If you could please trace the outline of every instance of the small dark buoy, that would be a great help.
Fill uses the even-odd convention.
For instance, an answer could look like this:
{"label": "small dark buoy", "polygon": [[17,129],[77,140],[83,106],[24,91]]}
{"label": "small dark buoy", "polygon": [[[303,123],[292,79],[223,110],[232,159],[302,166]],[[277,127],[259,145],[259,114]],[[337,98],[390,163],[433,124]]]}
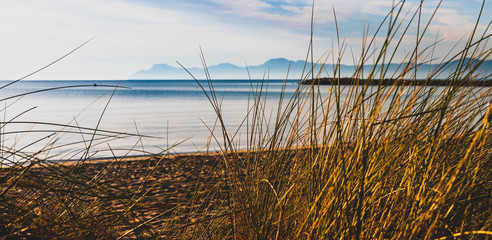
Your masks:
{"label": "small dark buoy", "polygon": [[95,87],[97,87],[97,84],[95,83],[92,85]]}

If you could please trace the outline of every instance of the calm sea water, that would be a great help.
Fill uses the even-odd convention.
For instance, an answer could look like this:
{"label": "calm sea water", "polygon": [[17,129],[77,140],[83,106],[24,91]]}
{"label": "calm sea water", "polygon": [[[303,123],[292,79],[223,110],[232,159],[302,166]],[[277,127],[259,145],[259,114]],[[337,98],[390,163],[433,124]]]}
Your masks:
{"label": "calm sea water", "polygon": [[[159,154],[169,149],[171,153],[178,153],[221,150],[211,134],[212,130],[218,141],[222,142],[222,136],[215,112],[206,94],[194,80],[126,80],[124,81],[21,81],[0,89],[0,165],[8,161],[26,161],[25,156],[35,156],[42,159],[77,159],[86,154],[93,158],[130,155]],[[282,90],[285,85],[285,99],[289,100],[299,86],[297,81],[269,80],[268,82],[244,80],[214,80],[213,84],[217,100],[221,102],[221,110],[226,128],[231,135],[237,133],[232,141],[240,148],[245,148],[247,136],[244,120],[252,106],[252,93],[262,86],[262,110],[267,121],[274,121]],[[490,95],[490,88],[473,88],[469,96]],[[413,88],[405,88],[394,94],[405,95],[411,92]],[[330,91],[330,86],[320,86],[321,96]],[[378,87],[370,87],[367,95],[371,97]],[[348,92],[342,90],[341,99],[345,99]],[[206,81],[199,82],[208,90],[208,85]],[[9,81],[0,81],[0,86],[5,86]],[[445,88],[437,87],[436,92],[441,92]],[[41,92],[20,96],[20,95],[37,91]]]}
{"label": "calm sea water", "polygon": [[[81,156],[89,145],[91,157],[107,157],[113,155],[141,155],[145,152],[158,153],[174,145],[172,152],[185,152],[206,151],[206,147],[210,141],[209,151],[219,150],[217,146],[210,138],[210,130],[216,122],[216,115],[204,92],[194,80],[127,80],[119,81],[21,81],[0,90],[1,105],[2,157],[7,158],[20,158],[25,153],[38,153],[39,157],[54,159],[75,159]],[[247,113],[251,97],[251,89],[261,85],[261,81],[239,80],[217,80],[212,82],[218,99],[222,101],[222,111],[226,126],[232,132],[237,130]],[[277,107],[284,80],[268,80],[265,110],[274,113]],[[286,98],[293,94],[298,85],[296,81],[287,81],[286,85]],[[95,127],[104,130],[147,136],[143,137],[97,131],[105,136],[96,136],[92,139]],[[68,86],[76,86],[72,88],[59,89],[16,97],[16,95],[40,90]],[[103,85],[118,85],[123,88],[107,87]],[[63,125],[86,127],[90,129],[82,129]],[[10,82],[0,82],[0,87]],[[43,123],[53,123],[62,125],[47,125]],[[204,80],[203,85],[208,88],[207,84]]]}

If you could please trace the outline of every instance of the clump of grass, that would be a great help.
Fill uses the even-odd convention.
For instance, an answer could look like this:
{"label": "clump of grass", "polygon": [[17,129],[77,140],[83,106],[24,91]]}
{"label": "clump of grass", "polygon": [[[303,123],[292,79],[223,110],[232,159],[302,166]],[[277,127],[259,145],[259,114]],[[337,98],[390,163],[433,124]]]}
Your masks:
{"label": "clump of grass", "polygon": [[[124,239],[133,238],[144,239],[167,238],[205,238],[211,234],[228,235],[222,223],[221,200],[225,194],[220,185],[219,175],[216,171],[216,159],[212,156],[195,157],[194,155],[176,157],[164,152],[133,159],[129,156],[114,157],[106,160],[91,160],[88,153],[84,159],[67,159],[72,161],[55,162],[36,158],[36,154],[18,152],[17,162],[12,162],[7,166],[0,167],[0,238],[5,239]],[[10,159],[7,151],[4,151],[3,161]],[[141,153],[130,149],[127,154]]]}
{"label": "clump of grass", "polygon": [[[403,16],[405,0],[397,3],[371,38],[364,33],[362,51],[356,63],[355,79],[367,79],[366,84],[345,87],[338,84],[331,85],[330,89],[317,86],[314,80],[310,86],[301,86],[291,99],[281,98],[277,117],[269,122],[269,114],[263,107],[263,88],[253,94],[253,103],[245,119],[248,135],[247,152],[238,151],[233,141],[236,130],[230,131],[224,127],[220,103],[214,94],[207,94],[221,124],[223,140],[217,141],[224,153],[222,168],[227,179],[229,222],[233,239],[431,239],[463,236],[474,239],[492,235],[491,182],[492,138],[488,118],[492,111],[486,104],[491,98],[491,88],[467,87],[469,82],[486,80],[491,75],[481,66],[492,54],[487,44],[489,38],[488,27],[481,35],[477,29],[483,9],[479,12],[477,22],[463,48],[456,54],[450,54],[421,81],[430,82],[438,77],[442,78],[445,69],[452,68],[451,74],[445,78],[449,84],[444,87],[414,85],[420,65],[432,61],[434,46],[422,46],[422,40],[436,11],[426,23],[421,17],[422,5],[410,16]],[[414,49],[409,51],[397,72],[388,73],[388,67],[400,50],[400,43],[414,24],[418,27]],[[335,67],[330,73],[333,79],[341,78],[339,64],[348,45],[338,38],[337,49],[333,52]],[[389,75],[398,82],[391,86],[373,84]],[[319,72],[307,71],[303,78],[319,78],[329,69]],[[383,37],[382,45],[376,49],[375,38]],[[209,89],[213,91],[213,84],[210,80]]]}
{"label": "clump of grass", "polygon": [[[405,0],[395,5],[373,36],[365,32],[362,41],[362,52],[357,61],[353,78],[369,80],[362,85],[343,86],[337,83],[327,87],[301,84],[291,98],[281,96],[276,114],[272,119],[265,108],[268,81],[251,88],[250,107],[242,125],[247,131],[247,149],[239,149],[235,141],[237,130],[231,131],[225,127],[220,98],[215,94],[210,76],[207,71],[208,86],[202,86],[217,115],[218,125],[210,128],[212,133],[217,126],[223,136],[212,135],[222,150],[219,154],[173,157],[165,151],[150,159],[133,161],[116,156],[109,161],[91,162],[90,148],[95,140],[107,141],[125,134],[74,125],[53,125],[63,128],[57,134],[79,132],[90,137],[88,147],[80,150],[83,156],[70,164],[49,161],[41,156],[56,146],[50,145],[36,153],[26,153],[21,150],[2,145],[2,160],[10,163],[0,169],[0,238],[5,239],[65,238],[83,239],[162,238],[223,239],[428,239],[462,237],[478,239],[492,234],[491,185],[492,136],[487,118],[491,115],[492,109],[486,107],[491,95],[490,88],[468,87],[467,82],[485,80],[490,74],[483,71],[482,64],[492,53],[487,44],[489,38],[488,27],[481,35],[475,27],[461,51],[446,58],[421,81],[430,82],[452,67],[452,73],[447,78],[449,84],[444,87],[414,85],[420,65],[432,60],[434,46],[422,46],[422,40],[432,19],[423,24],[420,5],[414,13],[403,16]],[[322,69],[314,73],[315,65],[302,76],[302,80],[321,77],[327,73],[334,79],[340,79],[340,63],[348,46],[339,38],[332,54],[335,69]],[[401,49],[401,42],[413,24],[417,24],[416,44],[401,63],[398,72],[388,72],[388,67]],[[372,84],[388,76],[398,80],[394,86]],[[381,47],[375,48],[377,38],[383,39]],[[311,45],[307,59],[314,59]]]}

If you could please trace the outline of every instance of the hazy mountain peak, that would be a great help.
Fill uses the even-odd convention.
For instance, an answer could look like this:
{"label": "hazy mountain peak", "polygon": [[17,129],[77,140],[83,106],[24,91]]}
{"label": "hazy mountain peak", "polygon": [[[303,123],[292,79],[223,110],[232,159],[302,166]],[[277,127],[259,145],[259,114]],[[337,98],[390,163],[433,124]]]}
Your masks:
{"label": "hazy mountain peak", "polygon": [[[254,79],[260,79],[266,76],[271,79],[284,79],[289,71],[289,78],[294,79],[300,79],[302,73],[306,74],[309,71],[312,64],[303,60],[291,61],[285,58],[275,58],[267,61],[263,64],[254,66],[242,67],[229,63],[223,63],[209,66],[208,70],[212,79],[248,79],[250,75]],[[173,67],[166,64],[156,64],[147,70],[141,70],[130,76],[130,79],[190,79],[190,75],[183,69],[178,67]],[[419,67],[419,72],[417,78],[424,78],[428,73],[428,69],[433,69],[437,67],[439,63],[424,64]],[[340,65],[340,73],[341,77],[351,77],[354,73],[355,67],[348,65]],[[201,68],[186,68],[195,77],[201,79],[205,78],[204,70]],[[454,68],[458,66],[457,61],[451,61],[439,76],[439,78],[443,78]],[[331,77],[330,74],[334,69],[332,64],[325,64],[323,67],[323,73],[321,77]],[[398,64],[391,64],[386,66],[389,75],[401,70]],[[481,67],[490,72],[492,68],[492,60],[484,61]],[[321,65],[317,63],[314,70],[315,73],[319,72]],[[373,65],[368,64],[365,70],[369,70]],[[469,59],[464,62],[471,61]]]}
{"label": "hazy mountain peak", "polygon": [[212,68],[222,68],[226,69],[225,68],[229,69],[234,68],[242,68],[238,66],[230,63],[221,63],[217,65],[213,65],[209,67]]}
{"label": "hazy mountain peak", "polygon": [[171,70],[175,68],[167,64],[155,64],[151,67],[150,71],[156,71],[167,70]]}
{"label": "hazy mountain peak", "polygon": [[277,64],[281,63],[286,64],[284,63],[288,63],[292,62],[285,58],[273,58],[275,59],[271,59],[265,62],[265,66],[267,64]]}

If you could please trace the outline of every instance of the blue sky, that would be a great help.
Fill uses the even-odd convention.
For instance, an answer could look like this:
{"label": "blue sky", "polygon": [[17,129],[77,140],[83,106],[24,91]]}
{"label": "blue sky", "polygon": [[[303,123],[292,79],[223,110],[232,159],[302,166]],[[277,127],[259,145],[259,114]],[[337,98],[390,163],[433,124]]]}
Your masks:
{"label": "blue sky", "polygon": [[[153,64],[164,63],[176,66],[175,60],[188,67],[201,66],[198,49],[201,45],[209,65],[229,62],[240,66],[261,64],[271,58],[283,57],[292,60],[304,59],[308,49],[312,0],[306,0],[132,0],[1,0],[0,5],[0,79],[16,79],[49,63],[94,36],[94,40],[61,62],[28,79],[125,79],[138,70],[150,68]],[[341,35],[351,47],[351,51],[358,54],[364,25],[369,25],[370,31],[374,30],[391,8],[393,0],[317,0],[315,4],[315,31],[314,42],[315,58],[321,57],[331,50],[332,42],[336,40],[333,7],[336,11]],[[444,0],[429,30],[429,35],[424,39],[428,45],[434,40],[438,32],[443,41],[437,55],[447,53],[454,43],[471,31],[481,4],[479,0]],[[492,5],[489,0],[479,29],[484,29],[491,19]],[[424,1],[423,18],[429,17],[438,2],[434,0]],[[408,0],[406,4],[406,10],[415,10],[420,0]],[[410,37],[402,43],[410,50],[415,40]],[[351,64],[352,56],[347,56],[343,63]]]}

